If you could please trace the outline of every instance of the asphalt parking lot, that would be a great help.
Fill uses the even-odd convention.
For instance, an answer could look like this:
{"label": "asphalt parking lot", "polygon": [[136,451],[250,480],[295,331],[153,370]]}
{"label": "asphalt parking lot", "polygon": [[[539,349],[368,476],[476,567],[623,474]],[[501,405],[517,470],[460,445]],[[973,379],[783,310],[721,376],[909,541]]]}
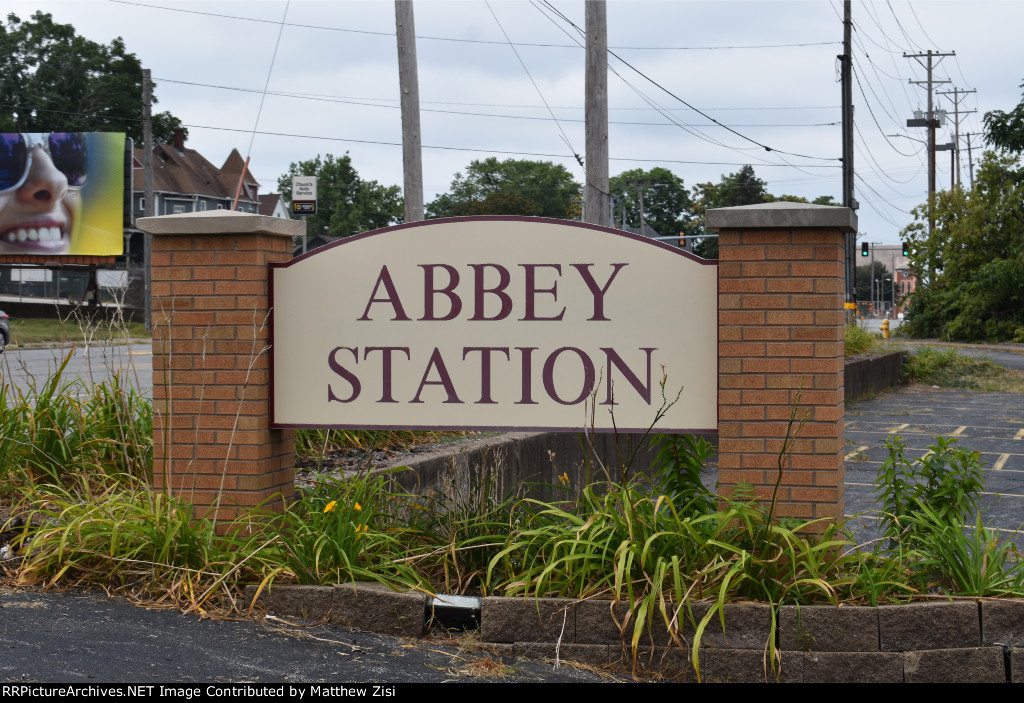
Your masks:
{"label": "asphalt parking lot", "polygon": [[875,398],[850,404],[846,412],[846,515],[851,516],[861,514],[867,523],[872,519],[869,511],[876,510],[874,482],[878,471],[888,454],[884,442],[891,435],[899,435],[907,446],[905,456],[909,459],[923,456],[938,436],[956,438],[959,447],[979,451],[984,464],[985,488],[981,502],[985,525],[1009,534],[1018,531],[1024,522],[1024,397],[1018,394],[942,389],[925,386],[912,386],[889,391]]}

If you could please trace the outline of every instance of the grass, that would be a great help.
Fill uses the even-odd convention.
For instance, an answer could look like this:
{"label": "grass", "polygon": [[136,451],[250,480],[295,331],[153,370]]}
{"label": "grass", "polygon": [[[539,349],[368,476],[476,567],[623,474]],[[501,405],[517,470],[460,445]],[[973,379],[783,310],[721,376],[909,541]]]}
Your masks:
{"label": "grass", "polygon": [[845,328],[844,341],[845,356],[854,356],[872,351],[880,345],[881,341],[881,335],[871,332],[859,326],[847,324]]}
{"label": "grass", "polygon": [[909,357],[903,368],[903,377],[906,382],[920,383],[934,386],[989,391],[1024,393],[1024,373],[1007,369],[988,360],[978,359],[961,354],[953,348],[942,350],[931,347],[919,347]]}
{"label": "grass", "polygon": [[12,344],[58,343],[75,344],[88,342],[93,343],[116,343],[130,338],[137,339],[148,339],[149,335],[145,330],[144,323],[130,322],[125,326],[120,323],[110,323],[102,322],[96,325],[86,325],[72,318],[64,320],[27,318],[21,319],[11,318],[10,323]]}

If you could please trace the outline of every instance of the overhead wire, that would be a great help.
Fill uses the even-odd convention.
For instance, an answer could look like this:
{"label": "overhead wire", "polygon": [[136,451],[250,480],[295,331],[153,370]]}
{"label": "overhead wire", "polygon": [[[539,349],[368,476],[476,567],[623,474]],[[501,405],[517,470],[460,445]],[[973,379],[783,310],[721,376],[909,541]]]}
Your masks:
{"label": "overhead wire", "polygon": [[543,94],[515,46],[512,42],[493,9],[488,0],[485,0],[484,3],[494,19],[499,28],[534,87],[537,93],[556,125],[560,133],[563,140],[568,147],[571,153],[582,169],[584,165],[583,161],[579,154],[573,146],[567,136],[564,130],[548,104]]}
{"label": "overhead wire", "polygon": [[[818,42],[716,46],[638,46],[612,47],[621,50],[695,51],[714,50],[759,50],[777,48],[794,48],[829,45],[839,43],[834,41]],[[138,7],[265,24],[277,24],[276,21],[256,18],[138,2],[130,0],[108,0],[109,2]],[[298,23],[287,23],[291,27],[396,38],[396,32],[365,30]],[[491,45],[506,45],[503,41],[422,35],[418,34],[416,38],[424,40]],[[578,48],[574,45],[531,42],[517,42],[515,46],[546,48]]]}
{"label": "overhead wire", "polygon": [[[746,141],[769,152],[776,152],[790,156],[815,160],[830,161],[841,161],[837,158],[823,157],[807,155],[775,149],[725,125],[692,105],[638,69],[609,48],[609,53],[641,77],[674,99],[683,104],[714,123]],[[542,0],[554,13],[571,26],[581,35],[585,35],[582,31],[573,21],[552,5],[549,0]]]}

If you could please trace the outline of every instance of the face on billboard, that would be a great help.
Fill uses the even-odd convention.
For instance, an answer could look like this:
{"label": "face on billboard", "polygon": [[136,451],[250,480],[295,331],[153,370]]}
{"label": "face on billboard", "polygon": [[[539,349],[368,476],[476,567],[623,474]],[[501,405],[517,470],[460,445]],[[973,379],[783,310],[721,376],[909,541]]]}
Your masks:
{"label": "face on billboard", "polygon": [[124,146],[123,135],[72,132],[62,133],[0,133],[0,254],[48,255],[81,254],[121,254],[122,238],[118,215],[122,206],[122,194],[113,192],[110,185],[119,185],[117,169]]}

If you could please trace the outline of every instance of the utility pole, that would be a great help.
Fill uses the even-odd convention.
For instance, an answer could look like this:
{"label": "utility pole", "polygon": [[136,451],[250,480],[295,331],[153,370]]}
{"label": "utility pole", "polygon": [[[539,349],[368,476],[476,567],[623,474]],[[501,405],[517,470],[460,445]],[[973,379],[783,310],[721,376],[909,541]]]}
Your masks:
{"label": "utility pole", "polygon": [[[843,53],[839,58],[841,62],[842,104],[842,140],[843,186],[842,205],[856,211],[858,205],[854,197],[854,168],[852,82],[852,0],[844,0],[844,24]],[[855,299],[855,265],[856,233],[846,233],[846,298],[848,302]]]}
{"label": "utility pole", "polygon": [[960,90],[954,87],[953,91],[940,92],[939,95],[953,96],[952,100],[954,107],[954,123],[955,165],[955,184],[961,184],[960,144],[959,123],[961,114],[967,115],[976,112],[976,110],[966,110],[961,113],[959,108],[961,97],[972,93],[976,93],[976,90]]}
{"label": "utility pole", "polygon": [[639,210],[639,233],[643,236],[645,232],[645,225],[643,192],[644,188],[651,186],[649,180],[637,180],[629,183],[629,186],[636,188],[638,196]]}
{"label": "utility pole", "polygon": [[968,133],[966,134],[968,146],[967,148],[969,164],[970,182],[971,187],[973,190],[974,182],[974,170],[972,152],[975,149],[980,149],[983,147],[971,147],[971,136],[980,136],[980,133]]}
{"label": "utility pole", "polygon": [[424,207],[420,118],[413,4],[411,0],[395,0],[397,39],[401,103],[404,184],[403,193],[405,222],[415,222],[424,220]]}
{"label": "utility pole", "polygon": [[[150,69],[143,69],[143,163],[144,185],[144,217],[151,217],[155,215],[155,196],[153,162],[153,143],[151,109],[152,105],[152,85]],[[143,233],[143,266],[144,272],[143,299],[145,328],[147,332],[152,332],[151,272],[151,234]]]}
{"label": "utility pole", "polygon": [[[927,84],[927,112],[925,124],[919,124],[920,120],[907,120],[907,127],[924,126],[928,128],[929,180],[928,188],[929,200],[928,210],[929,214],[929,236],[934,232],[934,218],[932,212],[932,200],[936,189],[935,146],[935,130],[937,126],[933,106],[933,85],[937,83],[949,83],[949,80],[937,80],[933,79],[933,60],[949,56],[955,56],[955,52],[942,53],[929,50],[923,54],[902,54],[906,58],[915,58],[927,71],[927,81],[907,80],[912,84]],[[926,62],[920,62],[922,58],[926,58]]]}
{"label": "utility pole", "polygon": [[607,57],[608,50],[606,4],[604,0],[586,0],[585,7],[586,48],[585,97],[586,158],[585,163],[585,222],[610,227],[609,215],[610,209],[609,172]]}

